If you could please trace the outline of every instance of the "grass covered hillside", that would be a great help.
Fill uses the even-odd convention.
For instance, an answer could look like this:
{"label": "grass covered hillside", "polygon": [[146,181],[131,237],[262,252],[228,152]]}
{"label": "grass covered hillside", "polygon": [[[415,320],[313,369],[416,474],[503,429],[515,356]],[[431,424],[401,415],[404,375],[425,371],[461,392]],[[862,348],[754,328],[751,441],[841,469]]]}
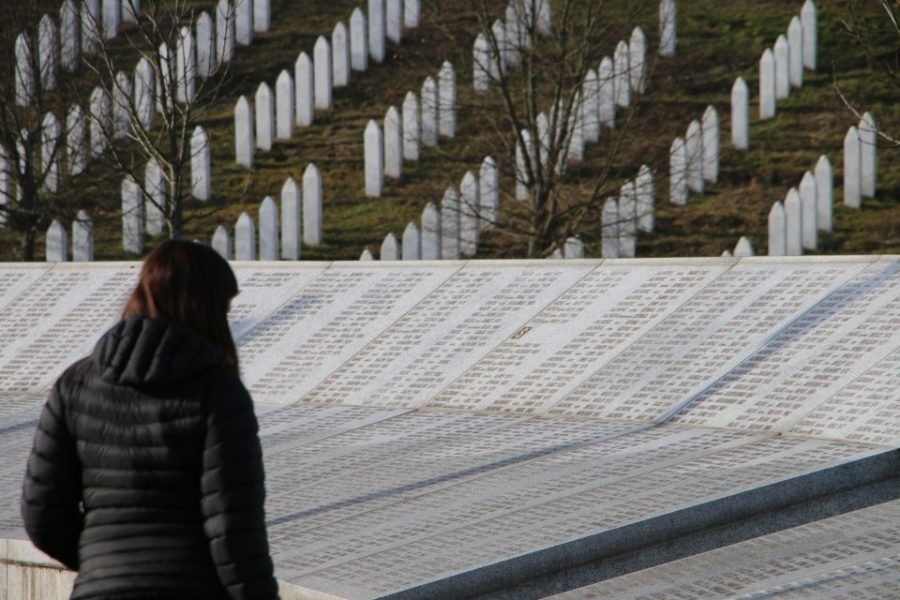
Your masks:
{"label": "grass covered hillside", "polygon": [[[842,204],[843,137],[858,120],[837,94],[837,88],[859,112],[870,111],[886,133],[900,140],[900,79],[891,78],[885,67],[896,66],[900,39],[879,3],[818,0],[818,69],[804,74],[804,86],[779,102],[775,119],[758,120],[758,64],[762,52],[773,45],[803,4],[798,0],[683,0],[678,3],[678,45],[675,57],[658,57],[658,3],[647,1],[582,2],[603,22],[589,42],[594,67],[639,25],[647,35],[647,92],[637,96],[628,109],[618,112],[615,131],[604,130],[599,143],[586,145],[583,161],[571,165],[563,181],[566,199],[598,197],[578,223],[564,223],[556,230],[558,242],[574,232],[585,242],[587,256],[600,257],[601,203],[646,164],[652,169],[657,196],[656,231],[638,236],[637,256],[718,256],[746,234],[758,255],[767,252],[767,212],[826,154],[834,168],[834,232],[818,238],[822,254],[900,253],[900,148],[879,139],[877,198],[864,198],[861,210],[846,209]],[[497,90],[478,96],[472,90],[472,44],[479,30],[474,0],[423,0],[420,26],[405,30],[401,45],[388,43],[386,60],[362,73],[353,71],[348,87],[335,89],[333,109],[317,112],[312,126],[294,129],[291,141],[277,141],[270,152],[257,150],[252,171],[234,164],[233,109],[240,94],[252,99],[261,81],[273,86],[281,69],[292,70],[299,51],[310,53],[319,34],[329,37],[336,22],[346,22],[359,0],[272,0],[272,28],[257,36],[251,46],[238,48],[220,97],[196,119],[211,135],[213,198],[206,204],[192,203],[190,211],[201,217],[188,223],[185,236],[208,242],[217,224],[232,228],[244,210],[258,222],[258,207],[265,195],[278,199],[284,181],[291,176],[299,183],[308,164],[315,163],[322,175],[324,194],[324,244],[303,249],[303,259],[355,260],[366,246],[376,255],[386,233],[400,236],[409,221],[418,222],[427,202],[439,203],[446,187],[459,183],[466,171],[476,171],[485,155],[494,156],[500,169],[501,220],[521,210],[514,198],[514,144]],[[401,180],[386,179],[383,196],[374,199],[364,196],[363,131],[370,118],[382,123],[389,106],[400,107],[408,90],[418,93],[426,76],[435,77],[445,59],[456,69],[459,107],[456,137],[422,149],[419,162],[405,162]],[[83,175],[66,180],[58,196],[59,219],[68,225],[80,207],[95,219],[97,260],[124,259],[119,191],[122,175],[95,162]],[[718,109],[721,132],[720,177],[703,195],[692,194],[684,207],[669,204],[669,148],[709,104]],[[740,151],[731,148],[730,93],[735,78],[744,77],[750,89],[750,150]],[[502,227],[482,236],[477,258],[525,257],[523,236]],[[18,260],[19,234],[0,230],[0,259]],[[90,93],[83,73],[72,78],[71,96]],[[129,73],[137,59],[124,45],[118,58]],[[493,18],[502,17],[506,2],[487,0]],[[548,110],[553,102],[539,91],[538,110]],[[212,12],[213,0],[192,3]],[[56,12],[61,1],[40,1]]]}

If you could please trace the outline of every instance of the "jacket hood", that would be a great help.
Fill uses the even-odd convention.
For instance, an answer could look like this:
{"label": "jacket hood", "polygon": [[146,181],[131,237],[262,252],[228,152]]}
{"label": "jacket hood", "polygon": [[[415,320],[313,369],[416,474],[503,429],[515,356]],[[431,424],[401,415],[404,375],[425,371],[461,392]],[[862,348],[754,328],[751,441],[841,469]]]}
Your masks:
{"label": "jacket hood", "polygon": [[166,319],[156,319],[137,316],[124,319],[104,334],[96,345],[92,358],[103,380],[113,383],[145,387],[163,387],[177,383],[212,366],[224,363],[224,352],[201,335],[184,324]]}

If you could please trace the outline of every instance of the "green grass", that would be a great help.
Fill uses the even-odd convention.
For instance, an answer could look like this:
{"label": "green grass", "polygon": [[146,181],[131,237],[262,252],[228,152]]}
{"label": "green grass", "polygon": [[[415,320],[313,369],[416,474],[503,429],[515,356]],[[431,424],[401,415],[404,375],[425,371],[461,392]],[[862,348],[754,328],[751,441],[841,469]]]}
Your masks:
{"label": "green grass", "polygon": [[[741,235],[748,235],[758,254],[766,251],[767,211],[826,153],[835,171],[835,232],[819,240],[822,253],[900,253],[900,149],[879,147],[879,191],[876,199],[865,199],[861,211],[841,206],[842,139],[855,119],[834,93],[835,80],[854,103],[873,112],[881,126],[900,136],[900,89],[881,69],[896,44],[873,2],[864,16],[872,21],[872,57],[839,27],[839,19],[846,17],[844,1],[819,1],[819,70],[805,75],[804,87],[779,103],[777,118],[761,122],[756,117],[759,55],[785,30],[800,1],[700,0],[679,3],[678,54],[672,59],[656,58],[656,2],[627,3],[619,0],[603,4],[605,31],[594,40],[596,56],[611,55],[618,39],[626,39],[634,25],[641,25],[647,35],[652,74],[647,91],[617,123],[617,130],[586,149],[585,162],[570,169],[562,194],[573,201],[589,196],[602,181],[600,199],[612,194],[645,163],[652,167],[657,193],[657,230],[638,239],[638,256],[712,256],[732,247]],[[318,34],[329,34],[337,20],[347,21],[355,2],[272,0],[273,31],[257,37],[252,47],[238,49],[224,96],[199,119],[210,135],[213,159],[213,200],[195,210],[209,216],[188,223],[185,236],[208,241],[219,223],[231,229],[240,213],[247,210],[257,221],[259,203],[267,194],[277,198],[287,176],[300,182],[307,164],[315,161],[322,175],[325,201],[323,246],[303,249],[304,259],[356,259],[365,246],[376,254],[384,236],[391,231],[399,237],[408,222],[418,220],[426,202],[438,203],[446,186],[458,183],[466,170],[477,170],[484,155],[494,155],[501,173],[501,204],[510,216],[521,210],[513,199],[512,154],[494,96],[475,97],[471,90],[471,46],[477,27],[468,0],[424,0],[420,28],[406,31],[402,46],[388,45],[388,60],[361,74],[353,71],[350,87],[335,90],[333,110],[317,114],[313,127],[295,130],[293,140],[277,143],[270,153],[258,152],[252,172],[233,164],[233,105],[240,93],[251,98],[263,79],[272,85],[282,67],[291,70],[300,50],[310,53]],[[363,193],[362,133],[368,119],[382,120],[389,105],[400,106],[407,90],[418,91],[426,75],[435,76],[445,58],[456,66],[460,109],[457,136],[435,148],[423,148],[420,163],[405,163],[401,181],[386,180],[384,197],[368,200]],[[684,208],[668,204],[668,151],[673,138],[684,133],[691,119],[699,119],[708,103],[719,109],[722,151],[720,180],[702,196],[692,195]],[[95,219],[98,233],[95,246],[98,259],[122,259],[118,190],[122,177],[97,164],[71,183],[58,202],[64,219],[84,206]],[[743,153],[730,148],[729,100],[731,86],[737,75],[745,78],[751,91],[751,149]],[[501,231],[483,237],[478,257],[523,257],[523,240]],[[591,257],[600,254],[600,204],[578,230]],[[0,258],[13,261],[18,242],[12,231],[0,233]],[[493,14],[501,16],[503,3],[495,2]]]}

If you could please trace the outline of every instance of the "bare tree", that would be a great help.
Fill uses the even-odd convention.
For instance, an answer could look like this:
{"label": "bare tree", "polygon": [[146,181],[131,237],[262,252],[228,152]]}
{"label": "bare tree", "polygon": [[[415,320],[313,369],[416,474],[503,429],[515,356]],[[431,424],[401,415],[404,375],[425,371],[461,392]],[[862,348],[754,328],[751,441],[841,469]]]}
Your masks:
{"label": "bare tree", "polygon": [[[188,220],[206,218],[222,206],[192,204],[191,162],[209,150],[208,140],[195,130],[198,121],[219,98],[227,78],[233,43],[234,12],[224,13],[230,38],[222,36],[212,40],[212,49],[198,37],[214,36],[216,15],[199,12],[190,0],[145,0],[133,26],[115,43],[98,33],[96,58],[85,63],[99,89],[106,92],[109,111],[91,111],[91,126],[101,139],[98,160],[122,175],[138,192],[148,210],[148,221],[158,218],[166,235],[171,238],[180,237]],[[123,70],[122,61],[138,57],[133,72]],[[102,32],[102,22],[92,23],[98,32]]]}
{"label": "bare tree", "polygon": [[49,16],[40,21],[36,2],[17,2],[4,6],[4,27],[0,29],[0,120],[0,220],[7,229],[21,236],[20,259],[28,261],[36,259],[36,242],[53,218],[65,210],[59,196],[63,140],[65,136],[64,123],[56,114],[61,105],[60,95],[54,91],[58,85],[56,53],[48,60],[40,60],[41,50],[55,48],[57,32]]}
{"label": "bare tree", "polygon": [[628,88],[618,93],[632,95],[642,90],[653,65],[652,53],[646,51],[642,64],[614,63],[606,73],[600,69],[604,53],[610,53],[614,41],[629,34],[613,29],[603,4],[592,0],[514,0],[502,3],[506,10],[497,15],[497,4],[484,0],[471,0],[471,9],[477,17],[479,35],[475,42],[473,75],[476,101],[467,109],[493,114],[494,146],[515,165],[516,194],[496,216],[487,215],[476,206],[461,206],[460,211],[474,212],[514,240],[528,258],[546,256],[563,247],[566,239],[584,229],[587,218],[597,218],[606,196],[613,192],[613,165],[637,99],[617,99],[619,115],[615,131],[604,129],[608,149],[604,162],[589,188],[569,185],[568,172],[582,160],[585,125],[599,128],[598,96],[604,88],[611,91],[614,77],[623,76]]}
{"label": "bare tree", "polygon": [[[873,11],[873,5],[867,4],[860,6],[857,1],[847,0],[845,8],[845,15],[840,21],[843,28],[856,42],[865,53],[869,62],[881,68],[886,78],[895,89],[900,93],[900,0],[882,0],[877,4],[883,14],[874,15],[867,11]],[[833,78],[833,86],[837,95],[852,114],[858,119],[862,119],[862,114],[866,110],[860,110],[859,102],[846,93],[836,73]],[[878,127],[877,134],[885,142],[894,147],[900,147],[900,132]],[[880,45],[883,40],[887,45]]]}

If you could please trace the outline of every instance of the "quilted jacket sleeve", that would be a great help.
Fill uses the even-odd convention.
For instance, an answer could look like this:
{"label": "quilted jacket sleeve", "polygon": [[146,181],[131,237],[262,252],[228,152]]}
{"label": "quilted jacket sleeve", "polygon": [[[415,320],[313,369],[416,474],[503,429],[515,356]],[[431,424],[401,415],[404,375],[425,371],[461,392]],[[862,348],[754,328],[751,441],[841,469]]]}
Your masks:
{"label": "quilted jacket sleeve", "polygon": [[264,503],[265,496],[262,452],[258,434],[258,425],[249,394],[236,376],[220,381],[219,390],[209,400],[201,487],[206,536],[209,540],[211,555],[221,582],[234,600],[266,600],[279,598],[270,555],[265,526]]}
{"label": "quilted jacket sleeve", "polygon": [[57,382],[43,408],[33,440],[33,445],[27,464],[21,503],[21,511],[26,530],[33,543],[47,554],[74,570],[78,569],[78,544],[83,525],[83,515],[80,507],[81,495],[81,467],[77,458],[75,441],[66,424]]}

